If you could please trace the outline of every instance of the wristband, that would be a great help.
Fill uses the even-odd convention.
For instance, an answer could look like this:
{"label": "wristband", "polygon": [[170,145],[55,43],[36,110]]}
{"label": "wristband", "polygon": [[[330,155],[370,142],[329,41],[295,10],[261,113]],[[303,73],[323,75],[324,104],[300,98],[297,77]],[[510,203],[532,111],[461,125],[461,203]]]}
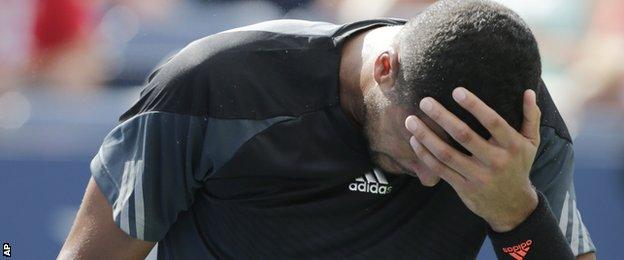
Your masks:
{"label": "wristband", "polygon": [[524,260],[539,259],[574,259],[574,256],[565,238],[560,230],[557,222],[549,207],[547,200],[541,192],[537,191],[538,197],[538,204],[536,208],[522,223],[512,230],[507,232],[499,233],[489,228],[489,235],[498,259]]}

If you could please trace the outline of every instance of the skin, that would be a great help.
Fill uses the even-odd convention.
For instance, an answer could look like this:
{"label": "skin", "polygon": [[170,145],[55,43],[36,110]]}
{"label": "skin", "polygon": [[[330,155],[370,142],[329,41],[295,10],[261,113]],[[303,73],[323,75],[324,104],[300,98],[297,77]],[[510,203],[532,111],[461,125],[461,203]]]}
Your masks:
{"label": "skin", "polygon": [[[504,119],[468,90],[458,87],[453,92],[453,99],[476,118],[493,134],[489,140],[485,140],[430,96],[421,100],[418,108],[403,107],[392,102],[396,78],[399,70],[400,56],[397,46],[391,41],[401,29],[397,26],[374,29],[357,36],[344,46],[341,64],[341,103],[346,113],[362,126],[368,141],[373,161],[386,171],[417,176],[425,186],[434,186],[442,179],[451,185],[468,208],[481,217],[497,232],[510,231],[525,220],[528,215],[536,208],[538,200],[536,192],[529,179],[530,170],[540,142],[540,112],[534,91],[528,89],[523,95],[523,123],[520,131],[515,131]],[[449,138],[453,138],[473,154],[469,157],[448,144]],[[580,255],[577,259],[595,259],[595,253]]]}
{"label": "skin", "polygon": [[60,259],[144,259],[156,243],[136,239],[123,232],[114,222],[112,216],[112,208],[98,187],[92,177],[87,186],[83,200],[71,230],[57,258]]}
{"label": "skin", "polygon": [[[477,118],[494,136],[489,140],[484,140],[432,98],[426,98],[421,101],[418,108],[403,107],[391,102],[401,57],[391,40],[400,30],[400,26],[373,29],[352,37],[344,46],[340,68],[340,85],[341,107],[353,124],[361,128],[368,140],[371,157],[377,165],[388,172],[412,175],[419,178],[423,185],[434,186],[442,179],[452,186],[469,209],[486,220],[494,230],[501,232],[511,230],[524,220],[537,206],[537,195],[529,180],[529,173],[539,142],[539,124],[540,112],[535,101],[535,93],[531,91],[524,92],[524,122],[520,133],[509,126],[500,116],[467,90],[458,87],[453,93],[454,99]],[[144,259],[155,243],[134,239],[119,229],[112,220],[112,209],[92,178],[87,187],[83,201],[71,231],[59,255],[58,259]],[[474,156],[467,156],[448,145],[449,138],[454,138],[471,152]],[[583,254],[576,259],[595,259],[595,254]]]}
{"label": "skin", "polygon": [[[382,39],[390,39],[398,32],[396,28],[379,28],[354,39],[363,41],[361,54],[360,86],[351,85],[352,91],[362,90],[364,113],[353,113],[354,120],[364,120],[364,131],[370,145],[370,149],[374,162],[385,170],[397,173],[405,173],[417,176],[425,186],[433,186],[443,179],[455,189],[464,203],[476,214],[485,219],[495,231],[504,232],[512,229],[519,224],[535,209],[538,200],[537,194],[531,185],[528,176],[539,142],[539,113],[533,92],[527,92],[526,96],[531,99],[525,102],[525,124],[523,131],[526,137],[507,126],[504,120],[465,89],[459,88],[453,92],[456,101],[475,116],[493,135],[492,140],[484,140],[446,110],[432,98],[424,98],[420,103],[420,116],[411,115],[416,111],[391,102],[399,66],[399,56],[392,43]],[[440,127],[471,152],[473,156],[469,157],[451,148],[438,132]],[[349,67],[350,60],[357,61],[356,56],[351,56],[352,46],[346,46],[343,66]],[[344,96],[348,105],[350,96]],[[370,57],[370,53],[379,55]],[[347,75],[341,78],[348,79]]]}

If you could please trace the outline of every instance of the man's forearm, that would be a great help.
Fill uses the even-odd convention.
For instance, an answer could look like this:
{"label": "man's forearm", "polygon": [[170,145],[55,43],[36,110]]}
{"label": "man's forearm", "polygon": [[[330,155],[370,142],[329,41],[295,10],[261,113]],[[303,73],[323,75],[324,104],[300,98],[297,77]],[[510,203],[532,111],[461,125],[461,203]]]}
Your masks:
{"label": "man's forearm", "polygon": [[559,229],[557,222],[550,209],[547,201],[544,195],[538,192],[539,200],[538,205],[534,211],[529,215],[525,221],[511,231],[500,233],[490,230],[489,234],[496,253],[499,259],[512,259],[519,260],[542,259],[574,259],[574,256],[565,238]]}

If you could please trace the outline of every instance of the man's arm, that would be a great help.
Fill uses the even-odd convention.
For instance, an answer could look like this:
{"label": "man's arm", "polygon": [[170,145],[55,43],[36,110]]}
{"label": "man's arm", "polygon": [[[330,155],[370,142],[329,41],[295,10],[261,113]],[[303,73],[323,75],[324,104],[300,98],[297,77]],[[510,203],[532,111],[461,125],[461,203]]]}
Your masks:
{"label": "man's arm", "polygon": [[538,86],[539,97],[538,102],[539,106],[543,110],[540,131],[541,140],[537,155],[533,164],[530,176],[532,184],[546,196],[553,214],[558,222],[559,228],[566,239],[574,255],[580,258],[584,255],[594,258],[595,247],[585,224],[582,220],[580,211],[576,202],[576,195],[574,185],[574,151],[572,141],[566,126],[557,109],[544,83],[540,82]]}
{"label": "man's arm", "polygon": [[580,211],[577,208],[576,198],[573,180],[573,161],[574,157],[573,153],[572,144],[569,139],[563,138],[551,128],[547,126],[543,126],[541,135],[543,140],[540,146],[540,151],[534,163],[531,175],[531,180],[535,187],[542,192],[548,200],[553,213],[558,222],[559,228],[563,235],[566,239],[573,253],[577,255],[577,259],[596,259],[594,252],[595,248],[589,233],[582,220]]}
{"label": "man's arm", "polygon": [[114,222],[112,216],[112,208],[96,184],[93,178],[91,178],[86,189],[82,203],[73,226],[68,237],[59,254],[58,259],[144,259],[156,243],[136,239],[123,232]]}
{"label": "man's arm", "polygon": [[189,209],[193,205],[195,196],[213,172],[215,160],[209,151],[216,148],[219,135],[208,129],[208,98],[197,97],[206,94],[206,81],[197,82],[198,70],[194,68],[198,65],[195,48],[191,45],[154,71],[149,77],[136,103],[121,116],[118,124],[104,139],[90,166],[92,177],[85,193],[83,203],[71,232],[60,254],[60,258],[101,258],[108,259],[144,257],[157,241],[163,240],[176,223],[179,213]]}
{"label": "man's arm", "polygon": [[573,254],[563,236],[543,194],[533,188],[529,179],[529,175],[540,141],[540,110],[537,104],[535,92],[531,90],[525,91],[523,105],[524,117],[522,129],[517,131],[507,124],[503,118],[472,93],[463,88],[458,88],[453,91],[453,97],[458,104],[472,114],[493,136],[486,140],[477,134],[458,118],[432,98],[425,98],[419,103],[423,112],[473,155],[468,156],[451,147],[415,116],[411,116],[406,119],[406,126],[413,135],[410,141],[414,151],[426,166],[451,185],[468,208],[481,217],[491,226],[490,233],[493,243],[498,249],[496,253],[500,259],[514,258],[535,259],[574,259]]}

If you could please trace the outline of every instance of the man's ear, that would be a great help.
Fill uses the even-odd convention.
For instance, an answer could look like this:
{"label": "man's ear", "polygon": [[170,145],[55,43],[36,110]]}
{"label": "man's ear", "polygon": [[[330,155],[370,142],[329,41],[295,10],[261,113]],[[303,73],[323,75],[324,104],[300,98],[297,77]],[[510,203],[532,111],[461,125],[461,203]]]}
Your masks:
{"label": "man's ear", "polygon": [[389,91],[393,88],[399,69],[399,58],[397,52],[393,50],[386,50],[377,56],[374,65],[374,79],[384,93],[385,92]]}

